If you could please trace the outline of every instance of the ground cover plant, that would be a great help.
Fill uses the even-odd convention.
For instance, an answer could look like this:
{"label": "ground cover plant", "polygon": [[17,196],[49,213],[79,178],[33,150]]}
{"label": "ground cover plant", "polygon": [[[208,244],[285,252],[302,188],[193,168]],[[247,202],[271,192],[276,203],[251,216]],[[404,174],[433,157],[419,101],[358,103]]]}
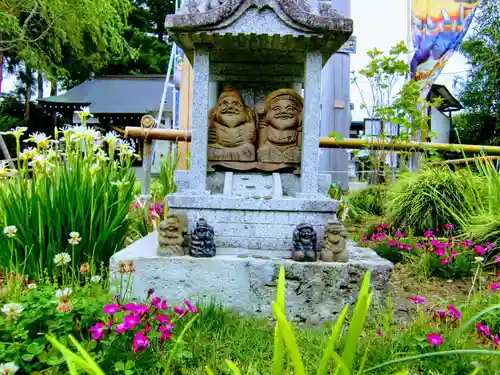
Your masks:
{"label": "ground cover plant", "polygon": [[[25,128],[17,128],[7,133],[16,139],[18,156],[17,171],[9,171],[4,165],[0,169],[0,222],[7,236],[0,237],[0,265],[7,268],[12,264],[18,265],[23,272],[32,276],[46,269],[51,273],[54,266],[53,259],[55,255],[65,252],[71,254],[75,264],[107,262],[112,254],[123,247],[129,225],[128,214],[133,197],[135,174],[130,167],[135,155],[131,144],[119,141],[115,133],[110,133],[103,137],[96,131],[85,126],[85,120],[91,114],[84,110],[80,112],[83,125],[55,131],[54,138],[41,133],[31,134],[29,138],[22,140]],[[15,226],[15,241],[8,241],[10,234]],[[29,146],[21,151],[21,146],[25,142]],[[78,236],[68,235],[77,232]]]}

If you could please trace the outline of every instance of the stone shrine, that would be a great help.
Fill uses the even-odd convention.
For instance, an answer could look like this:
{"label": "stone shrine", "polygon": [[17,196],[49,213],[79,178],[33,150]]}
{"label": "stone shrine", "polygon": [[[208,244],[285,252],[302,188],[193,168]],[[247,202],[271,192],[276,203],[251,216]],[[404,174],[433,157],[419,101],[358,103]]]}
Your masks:
{"label": "stone shrine", "polygon": [[[111,261],[112,272],[116,275],[118,262],[133,259],[136,263],[133,287],[135,296],[154,286],[157,294],[175,301],[190,298],[200,301],[214,298],[225,306],[243,311],[270,314],[279,267],[285,265],[287,284],[287,310],[291,319],[316,323],[331,319],[357,294],[360,281],[367,269],[374,270],[372,282],[377,292],[383,292],[393,266],[369,249],[348,246],[342,228],[336,224],[336,201],[329,198],[330,176],[318,174],[321,101],[321,73],[324,62],[349,38],[353,30],[353,21],[318,3],[289,0],[190,0],[176,14],[166,16],[166,27],[172,40],[180,46],[193,65],[194,75],[192,99],[191,169],[176,171],[177,192],[166,197],[170,224],[160,225],[160,243],[172,243],[174,251],[169,257],[158,243],[158,233],[153,233],[114,255]],[[183,244],[185,255],[178,255],[179,229],[171,217],[186,216],[188,225]],[[325,256],[321,254],[323,243],[327,225]]]}

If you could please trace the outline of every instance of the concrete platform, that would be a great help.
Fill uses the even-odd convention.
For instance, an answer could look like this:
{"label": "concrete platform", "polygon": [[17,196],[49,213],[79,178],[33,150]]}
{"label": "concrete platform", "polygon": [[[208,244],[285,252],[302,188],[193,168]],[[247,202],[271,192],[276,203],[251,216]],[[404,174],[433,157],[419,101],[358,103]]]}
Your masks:
{"label": "concrete platform", "polygon": [[261,251],[238,249],[219,251],[214,258],[193,258],[189,256],[173,257],[161,257],[156,255],[157,243],[157,233],[152,233],[112,256],[110,264],[112,279],[118,279],[117,266],[120,261],[134,260],[136,264],[136,271],[133,275],[132,285],[134,297],[143,298],[149,288],[155,288],[156,295],[167,298],[170,304],[181,303],[185,297],[198,303],[203,302],[215,301],[228,308],[245,313],[272,316],[271,302],[275,300],[276,284],[280,266],[284,265],[286,273],[287,300],[286,305],[288,318],[297,322],[307,322],[313,324],[318,324],[334,319],[346,303],[352,303],[356,298],[363,275],[368,270],[372,270],[372,284],[380,298],[384,295],[394,265],[381,258],[370,249],[350,246],[350,263],[299,263],[289,259],[290,253],[286,251]]}

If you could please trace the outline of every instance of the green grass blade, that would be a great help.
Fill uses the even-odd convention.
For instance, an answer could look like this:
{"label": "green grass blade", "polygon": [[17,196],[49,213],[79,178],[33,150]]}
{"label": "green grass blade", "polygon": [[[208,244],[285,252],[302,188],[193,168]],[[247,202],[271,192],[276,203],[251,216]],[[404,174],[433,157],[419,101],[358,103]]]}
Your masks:
{"label": "green grass blade", "polygon": [[104,373],[97,364],[90,356],[87,352],[75,338],[71,335],[69,335],[69,339],[77,349],[92,370],[94,374],[102,375],[106,375]]}
{"label": "green grass blade", "polygon": [[484,309],[478,313],[461,325],[460,326],[456,331],[451,342],[455,342],[455,340],[459,337],[472,325],[482,316],[494,310],[500,309],[500,304],[490,306]]}
{"label": "green grass blade", "polygon": [[371,274],[369,270],[365,275],[362,284],[350,323],[346,338],[345,346],[343,351],[342,358],[349,373],[352,372],[352,369],[357,350],[358,343],[362,330],[364,322],[366,318],[373,293],[369,293]]}
{"label": "green grass blade", "polygon": [[334,353],[335,345],[340,335],[342,327],[345,321],[348,311],[349,307],[350,306],[346,305],[340,315],[336,322],[328,341],[325,347],[322,358],[320,362],[320,365],[317,372],[317,375],[326,375],[327,373],[329,363],[333,353]]}
{"label": "green grass blade", "polygon": [[[274,339],[274,343],[273,360],[271,374],[274,375],[281,375],[284,373],[285,351],[285,345],[283,341],[282,335],[280,333],[279,322],[276,322],[275,332]],[[286,291],[285,280],[285,273],[284,268],[282,265],[280,268],[277,287],[277,294],[276,301],[277,305],[282,313],[285,314],[285,295]]]}
{"label": "green grass blade", "polygon": [[275,302],[273,302],[272,307],[276,318],[278,322],[279,331],[283,338],[289,356],[292,362],[293,366],[295,370],[295,375],[305,375],[306,373],[298,346],[290,324],[281,310],[279,305]]}
{"label": "green grass blade", "polygon": [[349,369],[347,367],[345,363],[339,355],[335,352],[333,352],[332,355],[334,359],[337,363],[337,368],[335,374],[337,374],[340,368],[341,370],[342,368],[342,373],[346,375],[351,375],[351,373]]}
{"label": "green grass blade", "polygon": [[207,365],[205,368],[207,375],[215,375],[215,374]]}
{"label": "green grass blade", "polygon": [[74,365],[78,365],[78,367],[86,371],[91,374],[94,374],[92,370],[88,364],[84,360],[74,353],[61,343],[54,337],[50,335],[46,335],[47,340],[56,348],[61,352],[69,366],[70,361]]}
{"label": "green grass blade", "polygon": [[368,355],[369,346],[367,345],[365,348],[363,356],[358,370],[358,375],[363,375],[365,364],[366,366],[366,363]]}
{"label": "green grass blade", "polygon": [[170,373],[170,367],[176,352],[184,336],[191,326],[199,316],[200,315],[194,315],[192,319],[188,322],[177,339],[172,349],[171,349],[163,375],[166,375]]}
{"label": "green grass blade", "polygon": [[228,366],[231,370],[234,375],[241,375],[241,372],[237,366],[230,360],[226,360],[226,362]]}

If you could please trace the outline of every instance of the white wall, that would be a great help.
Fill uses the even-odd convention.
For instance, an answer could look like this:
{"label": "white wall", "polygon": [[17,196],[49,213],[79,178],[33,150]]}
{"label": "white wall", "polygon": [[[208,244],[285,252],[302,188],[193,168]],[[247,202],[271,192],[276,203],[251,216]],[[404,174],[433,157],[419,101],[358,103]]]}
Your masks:
{"label": "white wall", "polygon": [[436,143],[450,143],[450,133],[451,129],[450,124],[450,119],[443,114],[438,110],[432,107],[431,114],[431,131],[437,135],[433,139],[432,137],[431,142]]}

